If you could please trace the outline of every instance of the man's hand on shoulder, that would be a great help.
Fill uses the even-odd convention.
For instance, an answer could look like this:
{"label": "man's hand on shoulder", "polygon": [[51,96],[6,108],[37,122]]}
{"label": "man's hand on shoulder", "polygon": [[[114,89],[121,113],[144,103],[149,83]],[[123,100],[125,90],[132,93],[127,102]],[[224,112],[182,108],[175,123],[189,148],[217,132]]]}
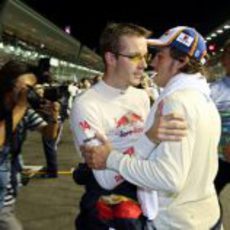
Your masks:
{"label": "man's hand on shoulder", "polygon": [[146,135],[153,143],[158,144],[162,141],[181,141],[183,137],[187,136],[187,123],[182,115],[174,113],[171,113],[166,115],[162,115],[158,108],[156,112],[154,123],[146,133]]}

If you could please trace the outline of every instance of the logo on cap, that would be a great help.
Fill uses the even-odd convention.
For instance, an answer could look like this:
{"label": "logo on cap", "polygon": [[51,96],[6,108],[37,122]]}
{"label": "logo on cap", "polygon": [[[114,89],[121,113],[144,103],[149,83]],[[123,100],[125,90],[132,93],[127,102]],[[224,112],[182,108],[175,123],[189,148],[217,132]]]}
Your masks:
{"label": "logo on cap", "polygon": [[177,41],[183,44],[188,47],[190,47],[194,40],[194,38],[190,36],[189,35],[182,32],[181,33],[176,39],[176,41]]}

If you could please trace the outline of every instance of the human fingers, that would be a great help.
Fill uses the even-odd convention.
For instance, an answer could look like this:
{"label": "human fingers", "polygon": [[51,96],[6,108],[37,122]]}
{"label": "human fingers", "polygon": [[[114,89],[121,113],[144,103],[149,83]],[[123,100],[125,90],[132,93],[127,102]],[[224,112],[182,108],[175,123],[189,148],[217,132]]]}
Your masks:
{"label": "human fingers", "polygon": [[188,127],[187,121],[183,118],[179,116],[175,118],[173,114],[172,116],[168,118],[162,117],[160,117],[159,121],[160,127],[171,129],[187,129]]}
{"label": "human fingers", "polygon": [[160,140],[163,141],[181,141],[184,136],[178,135],[170,135],[160,134],[158,135]]}
{"label": "human fingers", "polygon": [[183,137],[187,135],[187,130],[185,129],[172,129],[164,128],[160,128],[158,132],[158,136],[163,135],[165,135],[172,136],[170,135],[174,136]]}
{"label": "human fingers", "polygon": [[90,168],[93,168],[93,158],[92,154],[88,153],[89,152],[85,152],[84,151],[83,156],[85,160],[85,161]]}
{"label": "human fingers", "polygon": [[101,169],[105,168],[105,166],[102,162],[102,161],[98,156],[98,154],[94,152],[90,153],[86,152],[85,154],[84,152],[84,157],[87,164],[90,168],[95,169]]}
{"label": "human fingers", "polygon": [[89,152],[91,150],[92,146],[86,145],[82,145],[81,144],[80,149],[82,152],[87,152],[88,151]]}
{"label": "human fingers", "polygon": [[175,112],[171,113],[170,113],[163,116],[162,114],[162,117],[166,120],[180,120],[178,121],[182,120],[180,121],[185,121],[185,119],[183,115],[178,113],[173,113]]}
{"label": "human fingers", "polygon": [[96,132],[95,135],[96,139],[98,139],[102,144],[106,144],[108,141],[108,139],[103,135],[98,132]]}

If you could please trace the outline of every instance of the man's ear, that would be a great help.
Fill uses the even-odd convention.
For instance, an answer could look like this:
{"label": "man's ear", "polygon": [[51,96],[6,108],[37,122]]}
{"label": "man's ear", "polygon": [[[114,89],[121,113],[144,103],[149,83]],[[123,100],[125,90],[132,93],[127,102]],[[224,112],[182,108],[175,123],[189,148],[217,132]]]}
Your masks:
{"label": "man's ear", "polygon": [[114,54],[111,52],[106,52],[105,55],[105,60],[108,65],[114,65],[116,61],[116,59],[115,54]]}

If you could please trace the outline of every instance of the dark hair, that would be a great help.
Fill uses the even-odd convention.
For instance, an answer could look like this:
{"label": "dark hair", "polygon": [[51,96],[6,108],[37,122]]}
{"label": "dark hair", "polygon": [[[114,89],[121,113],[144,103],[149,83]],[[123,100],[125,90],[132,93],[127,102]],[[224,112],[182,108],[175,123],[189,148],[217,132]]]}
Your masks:
{"label": "dark hair", "polygon": [[170,53],[171,57],[177,60],[180,60],[180,58],[188,57],[189,59],[188,63],[180,69],[181,72],[189,74],[192,74],[200,72],[201,74],[205,76],[207,72],[206,68],[197,60],[193,57],[189,57],[187,54],[181,51],[174,47],[170,47]]}
{"label": "dark hair", "polygon": [[100,49],[102,57],[104,58],[104,54],[109,51],[112,52],[119,52],[119,44],[121,36],[128,35],[133,35],[142,37],[142,36],[147,38],[151,35],[151,31],[148,30],[143,27],[134,24],[128,23],[109,23],[104,30],[101,35],[100,42]]}
{"label": "dark hair", "polygon": [[49,71],[50,67],[50,58],[41,58],[40,60],[39,58],[38,67],[39,69],[44,72],[45,71]]}
{"label": "dark hair", "polygon": [[51,83],[52,81],[52,77],[50,71],[49,71],[51,66],[50,63],[50,58],[42,58],[40,59],[39,60],[38,65],[35,69],[34,71],[37,77],[39,85],[40,84],[47,83]]}
{"label": "dark hair", "polygon": [[3,65],[1,69],[0,70],[0,116],[2,120],[2,114],[4,113],[5,109],[5,99],[6,93],[11,92],[14,88],[16,81],[21,75],[29,73],[32,73],[30,66],[25,63],[19,61],[11,60],[10,61]]}
{"label": "dark hair", "polygon": [[1,69],[0,70],[0,93],[1,97],[0,101],[5,94],[5,93],[10,91],[12,90],[17,79],[20,76],[27,73],[32,73],[31,67],[25,63],[24,63],[20,61],[10,60],[10,61],[3,65]]}

